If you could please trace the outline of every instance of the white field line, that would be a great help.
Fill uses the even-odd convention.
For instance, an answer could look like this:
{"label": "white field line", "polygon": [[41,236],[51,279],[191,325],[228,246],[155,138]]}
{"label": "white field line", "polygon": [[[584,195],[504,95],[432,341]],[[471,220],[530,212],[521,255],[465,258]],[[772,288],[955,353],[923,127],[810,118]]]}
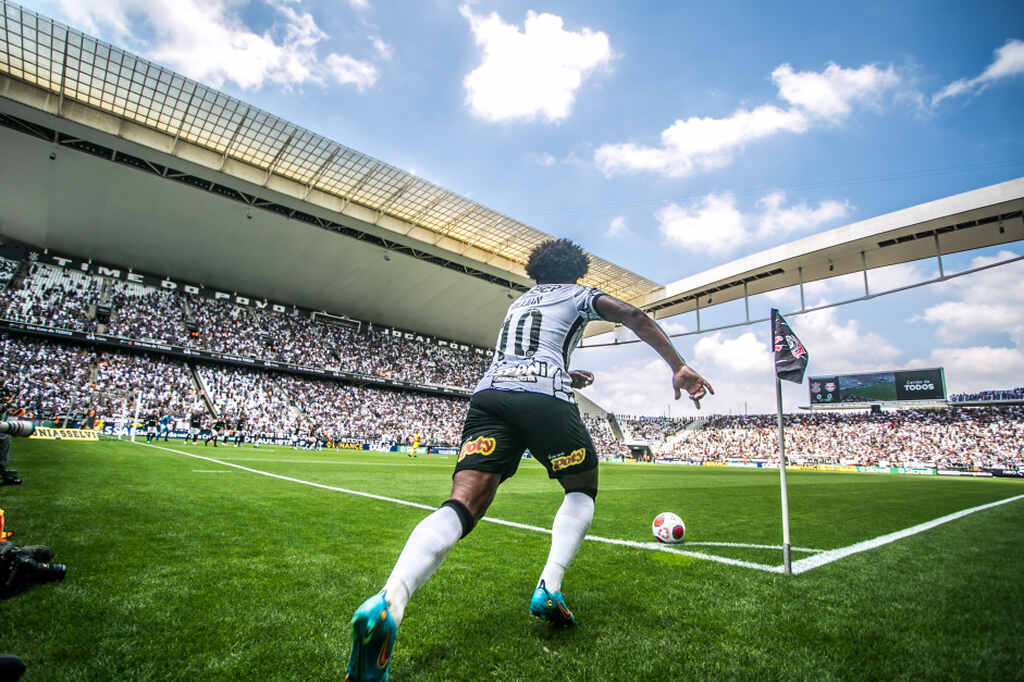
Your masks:
{"label": "white field line", "polygon": [[[845,547],[826,551],[806,549],[790,548],[796,551],[819,552],[813,556],[792,562],[791,567],[794,575],[806,572],[854,554],[873,549],[927,530],[970,514],[1014,501],[1024,499],[1024,494],[960,511],[908,528]],[[272,473],[217,459],[160,446],[143,443],[134,444],[166,451],[276,479],[327,490],[433,511],[437,507],[304,480]],[[773,566],[684,550],[660,543],[631,541],[587,535],[586,540],[640,549],[670,553],[777,574],[785,573],[783,565]],[[550,534],[550,529],[484,516],[483,521],[529,531]],[[700,543],[709,546],[728,546],[773,549],[781,549],[777,546],[744,545],[739,543],[707,543]]]}
{"label": "white field line", "polygon": [[870,550],[925,531],[976,512],[981,511],[1012,502],[1024,499],[1024,495],[1018,495],[990,503],[959,511],[907,528],[848,546],[831,550],[793,562],[791,566],[793,574],[803,573],[854,554]]}
{"label": "white field line", "polygon": [[197,469],[193,469],[192,472],[197,473],[208,473],[221,474],[230,473],[229,471],[221,469],[215,470]]}
{"label": "white field line", "polygon": [[[135,445],[162,450],[276,479],[327,490],[433,511],[437,507],[398,499],[304,480],[264,471],[214,458],[156,445],[141,443]],[[587,535],[586,539],[597,542],[682,555],[732,565],[775,573],[780,573],[783,568],[695,552],[691,552],[656,543],[644,543]],[[544,534],[551,534],[550,529],[484,516],[483,521]]]}
{"label": "white field line", "polygon": [[[776,550],[781,552],[784,549],[782,545],[751,544],[746,543],[700,541],[702,542],[686,542],[686,546],[700,546],[727,547],[761,549]],[[806,553],[822,553],[829,550],[797,547],[791,547],[791,551]]]}

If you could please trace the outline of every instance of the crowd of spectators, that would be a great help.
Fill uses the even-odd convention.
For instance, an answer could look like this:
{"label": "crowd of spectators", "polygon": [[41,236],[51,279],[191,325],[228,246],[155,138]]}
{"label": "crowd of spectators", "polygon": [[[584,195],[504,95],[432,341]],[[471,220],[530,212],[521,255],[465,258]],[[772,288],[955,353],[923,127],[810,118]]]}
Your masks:
{"label": "crowd of spectators", "polygon": [[616,438],[607,418],[584,414],[583,419],[595,447],[596,452],[599,456],[622,457],[628,455],[628,449],[620,440]]}
{"label": "crowd of spectators", "polygon": [[182,319],[182,304],[181,297],[172,293],[130,282],[115,281],[111,282],[112,292],[111,297],[112,315],[105,332],[109,334],[129,338],[172,344],[186,345],[187,338]]}
{"label": "crowd of spectators", "polygon": [[98,278],[75,271],[46,264],[32,263],[24,274],[15,277],[5,291],[6,303],[2,317],[25,323],[82,331],[95,331],[95,319],[90,313],[100,294],[101,282]]}
{"label": "crowd of spectators", "polygon": [[281,382],[301,413],[303,426],[321,430],[337,438],[360,439],[391,444],[409,443],[417,433],[422,444],[458,446],[461,440],[461,430],[469,400],[344,384],[329,381],[282,375]]}
{"label": "crowd of spectators", "polygon": [[4,257],[0,257],[0,289],[7,285],[14,276],[20,266],[20,262],[15,260],[9,259]]}
{"label": "crowd of spectators", "polygon": [[683,418],[659,417],[649,417],[633,415],[617,415],[618,422],[634,440],[644,441],[653,445],[659,444],[685,428],[691,420]]}
{"label": "crowd of spectators", "polygon": [[97,354],[93,350],[78,346],[59,344],[0,334],[0,376],[5,394],[14,396],[13,405],[25,416],[51,417],[62,414],[86,414],[90,408],[91,393],[90,381]]}
{"label": "crowd of spectators", "polygon": [[73,344],[63,344],[3,334],[0,338],[0,377],[5,392],[14,396],[14,404],[28,416],[39,419],[52,419],[56,417],[75,417],[82,420],[91,416],[110,420],[128,415],[134,410],[136,396],[142,392],[145,409],[163,414],[186,415],[197,400],[188,369],[183,362],[127,353],[102,351]]}
{"label": "crowd of spectators", "polygon": [[[1005,406],[980,408],[952,408],[936,410],[903,410],[878,414],[858,413],[822,413],[784,416],[787,459],[795,463],[899,466],[960,467],[1024,467],[1024,408]],[[695,430],[661,453],[668,456],[693,461],[740,459],[778,462],[776,415],[712,416],[703,429]]]}
{"label": "crowd of spectators", "polygon": [[18,321],[79,331],[98,331],[94,304],[102,302],[111,305],[111,316],[103,331],[113,335],[320,368],[395,378],[414,383],[472,388],[490,361],[490,355],[470,349],[407,338],[370,325],[351,328],[326,324],[304,315],[240,306],[228,301],[216,300],[93,275],[46,264],[33,263],[9,285],[4,317]]}
{"label": "crowd of spectators", "polygon": [[103,351],[97,354],[95,376],[90,385],[90,406],[98,415],[110,418],[130,413],[134,408],[135,397],[141,392],[143,409],[150,413],[166,414],[181,418],[202,405],[192,382],[190,371],[184,362],[145,355]]}
{"label": "crowd of spectators", "polygon": [[986,390],[975,393],[961,393],[950,396],[950,402],[956,402],[997,401],[1008,400],[1024,400],[1024,387],[1017,387],[1010,389]]}

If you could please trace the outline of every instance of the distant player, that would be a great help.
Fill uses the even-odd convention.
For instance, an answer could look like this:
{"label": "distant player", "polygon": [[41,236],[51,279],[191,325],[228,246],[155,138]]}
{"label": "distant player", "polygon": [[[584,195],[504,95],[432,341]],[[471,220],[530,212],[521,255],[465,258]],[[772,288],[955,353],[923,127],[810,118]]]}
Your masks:
{"label": "distant player", "polygon": [[186,438],[186,444],[188,441],[188,437],[191,437],[194,445],[197,441],[198,437],[202,427],[202,418],[199,412],[193,412],[189,420],[189,430],[188,435]]}
{"label": "distant player", "polygon": [[204,441],[204,446],[207,446],[212,439],[215,448],[225,429],[226,423],[224,416],[220,415],[215,421],[208,437]]}
{"label": "distant player", "polygon": [[244,417],[240,415],[235,422],[235,439],[234,445],[237,449],[240,445],[246,441],[246,421]]}
{"label": "distant player", "polygon": [[151,443],[154,438],[158,438],[158,432],[159,420],[156,414],[152,414],[145,418],[146,440],[147,443]]}
{"label": "distant player", "polygon": [[553,522],[550,553],[530,603],[530,613],[557,626],[571,626],[576,622],[561,593],[562,577],[579,549],[592,520],[598,485],[597,456],[575,403],[573,390],[593,383],[592,373],[568,370],[570,354],[578,344],[587,321],[600,319],[623,324],[658,352],[671,369],[675,398],[685,390],[697,406],[712,386],[684,362],[660,327],[641,310],[592,288],[575,284],[587,271],[590,259],[570,240],[548,240],[532,250],[525,270],[538,284],[511,304],[499,333],[492,363],[475,389],[464,424],[461,449],[455,469],[450,499],[419,523],[412,532],[382,590],[361,604],[352,618],[353,644],[346,677],[347,681],[387,680],[393,643],[409,599],[440,566],[454,545],[471,531],[491,503],[500,483],[514,474],[527,447],[566,493]]}
{"label": "distant player", "polygon": [[174,419],[171,415],[166,414],[160,418],[160,435],[163,435],[164,442],[168,442],[168,437],[171,431],[173,425]]}

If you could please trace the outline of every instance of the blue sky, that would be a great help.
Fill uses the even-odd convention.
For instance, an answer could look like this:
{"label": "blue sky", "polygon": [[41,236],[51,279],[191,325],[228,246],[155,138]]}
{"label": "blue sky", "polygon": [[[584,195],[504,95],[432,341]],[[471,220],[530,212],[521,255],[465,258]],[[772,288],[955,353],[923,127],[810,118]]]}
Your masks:
{"label": "blue sky", "polygon": [[[221,89],[287,119],[445,186],[546,232],[575,239],[591,251],[662,283],[798,238],[893,210],[1024,175],[1024,7],[1018,2],[709,3],[513,2],[426,0],[422,2],[250,0],[51,0],[24,4]],[[951,391],[1024,385],[1024,267],[1017,263],[945,283],[792,320],[812,354],[812,372],[824,374],[882,367],[945,365]],[[680,339],[678,348],[713,381],[719,394],[705,404],[714,413],[773,410],[766,329],[740,329]],[[667,373],[648,349],[580,350],[573,363],[598,373],[591,395],[615,411],[664,413],[668,407]],[[934,264],[922,262],[877,274],[882,289],[933,276]],[[949,259],[948,269],[961,269],[1024,252],[1019,243]],[[856,283],[849,279],[818,286],[809,292],[808,303],[854,296]],[[769,306],[798,307],[794,291],[754,300],[752,313],[763,316]],[[731,322],[742,318],[742,305],[709,310],[702,322]],[[786,391],[787,410],[806,403],[806,388],[791,386]],[[672,330],[693,329],[695,320],[684,316],[669,323]],[[671,414],[693,412],[678,402]]]}

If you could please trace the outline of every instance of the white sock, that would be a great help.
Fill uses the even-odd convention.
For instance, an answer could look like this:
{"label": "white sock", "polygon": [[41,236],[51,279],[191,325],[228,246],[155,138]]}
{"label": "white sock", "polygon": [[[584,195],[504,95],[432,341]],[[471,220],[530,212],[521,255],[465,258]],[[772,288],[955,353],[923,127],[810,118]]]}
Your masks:
{"label": "white sock", "polygon": [[560,591],[563,577],[567,568],[577,553],[591,524],[594,511],[594,500],[588,495],[578,492],[570,492],[565,495],[563,502],[553,521],[551,549],[541,576],[548,591],[553,593]]}
{"label": "white sock", "polygon": [[401,623],[405,608],[410,598],[440,567],[448,553],[461,537],[463,530],[459,516],[451,506],[442,506],[419,523],[409,537],[385,585],[386,598],[391,614],[397,625]]}

